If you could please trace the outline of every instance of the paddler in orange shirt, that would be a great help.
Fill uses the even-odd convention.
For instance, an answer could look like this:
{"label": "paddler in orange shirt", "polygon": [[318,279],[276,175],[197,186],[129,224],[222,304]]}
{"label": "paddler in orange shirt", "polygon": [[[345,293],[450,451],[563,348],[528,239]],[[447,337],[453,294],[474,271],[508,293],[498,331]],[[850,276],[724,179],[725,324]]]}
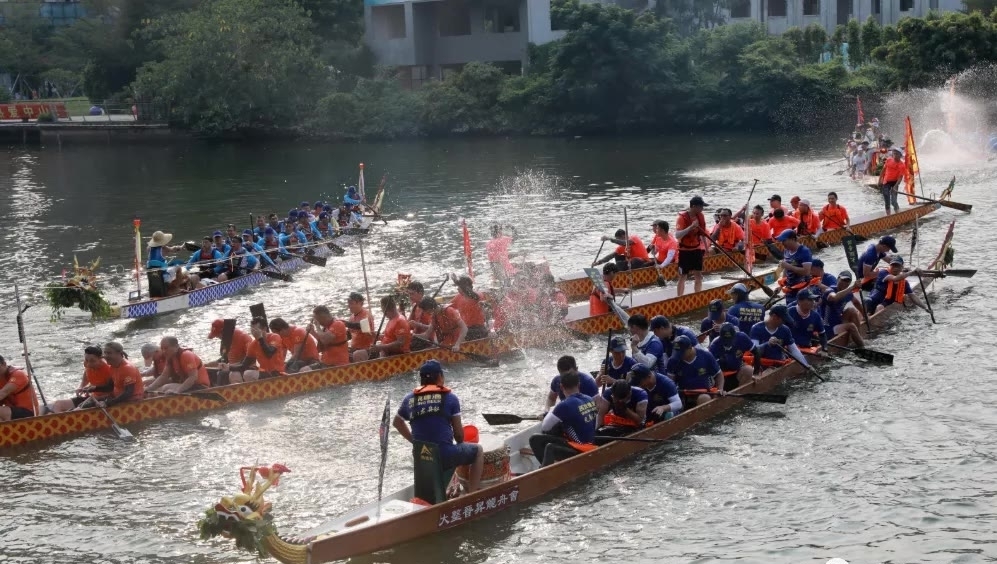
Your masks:
{"label": "paddler in orange shirt", "polygon": [[118,403],[140,400],[144,395],[144,386],[139,370],[128,361],[128,356],[119,342],[109,342],[103,346],[103,355],[105,360],[111,368],[111,374],[113,385],[112,393],[103,401],[97,401],[98,405],[109,407]]}
{"label": "paddler in orange shirt", "polygon": [[732,210],[725,208],[720,208],[718,211],[719,221],[715,226],[712,233],[713,238],[719,247],[727,251],[742,250],[744,245],[744,232],[741,226],[732,221]]}
{"label": "paddler in orange shirt", "polygon": [[103,358],[103,349],[98,346],[89,346],[84,349],[84,372],[80,385],[76,391],[76,396],[70,399],[54,401],[51,408],[54,413],[60,413],[76,409],[84,409],[95,406],[96,401],[106,399],[113,390],[113,383],[111,375],[111,368]]}
{"label": "paddler in orange shirt", "polygon": [[160,342],[160,348],[166,359],[166,367],[162,375],[146,388],[147,391],[154,391],[158,390],[167,393],[181,393],[194,391],[211,387],[207,369],[199,357],[190,349],[181,349],[178,340],[174,337],[164,337]]}
{"label": "paddler in orange shirt", "polygon": [[33,417],[36,413],[37,400],[30,379],[26,371],[8,365],[4,357],[0,356],[0,422]]}
{"label": "paddler in orange shirt", "polygon": [[281,337],[284,347],[290,355],[286,367],[287,373],[295,373],[305,370],[311,365],[320,361],[320,356],[318,350],[318,342],[307,328],[290,325],[280,317],[270,320],[269,327],[272,332],[277,334]]}
{"label": "paddler in orange shirt", "polygon": [[615,299],[617,291],[612,283],[618,271],[616,264],[610,263],[603,266],[603,277],[607,294],[594,287],[591,292],[589,302],[590,308],[589,315],[593,317],[606,314],[610,312],[609,301]]}
{"label": "paddler in orange shirt", "polygon": [[641,268],[651,265],[651,260],[646,247],[640,238],[635,234],[629,235],[629,244],[625,229],[618,229],[612,238],[603,235],[600,240],[614,243],[618,245],[614,252],[596,261],[595,265],[600,265],[615,259],[617,266],[621,271],[633,268]]}
{"label": "paddler in orange shirt", "polygon": [[799,235],[804,235],[817,236],[820,230],[820,221],[818,216],[812,209],[808,199],[801,199],[797,208],[793,215],[799,222],[797,229]]}
{"label": "paddler in orange shirt", "polygon": [[771,227],[768,222],[764,219],[764,208],[760,205],[756,205],[752,210],[752,214],[749,223],[752,244],[756,246],[763,243],[772,241],[773,237],[773,232]]}
{"label": "paddler in orange shirt", "polygon": [[312,323],[313,333],[317,341],[317,347],[320,354],[320,361],[309,366],[310,369],[321,369],[350,364],[350,354],[348,344],[348,330],[345,322],[333,316],[327,306],[318,306],[313,309],[313,319]]}
{"label": "paddler in orange shirt", "polygon": [[838,204],[838,195],[834,192],[830,192],[827,197],[828,204],[826,204],[819,214],[819,219],[821,219],[824,231],[848,227],[850,220],[846,209]]}
{"label": "paddler in orange shirt", "polygon": [[770,208],[767,217],[771,219],[774,215],[775,210],[780,209],[784,209],[782,205],[781,195],[775,194],[768,199],[770,204]]}
{"label": "paddler in orange shirt", "polygon": [[358,292],[350,292],[348,299],[348,308],[351,314],[350,320],[345,323],[351,334],[350,348],[353,362],[361,362],[369,359],[369,349],[374,343],[374,336],[375,324],[373,316],[364,306],[365,299],[363,295]]}
{"label": "paddler in orange shirt", "polygon": [[900,150],[895,149],[891,152],[891,156],[885,162],[879,178],[879,184],[884,200],[887,215],[891,215],[891,203],[893,213],[899,213],[898,194],[900,182],[906,178],[907,172]]}
{"label": "paddler in orange shirt", "polygon": [[378,343],[372,346],[371,351],[375,356],[384,357],[408,353],[411,347],[412,333],[409,323],[399,312],[393,296],[386,296],[381,299],[381,307],[385,317],[388,321]]}
{"label": "paddler in orange shirt", "polygon": [[456,308],[460,314],[461,318],[467,326],[466,340],[482,339],[488,336],[486,314],[483,307],[484,297],[473,290],[473,282],[469,276],[461,276],[454,281],[459,293],[452,300],[450,305]]}
{"label": "paddler in orange shirt", "polygon": [[454,352],[458,352],[467,334],[467,326],[461,317],[457,309],[451,305],[441,306],[429,297],[425,297],[420,304],[423,309],[431,314],[432,318],[428,330],[417,336],[438,344],[440,348],[450,349]]}
{"label": "paddler in orange shirt", "polygon": [[254,340],[248,347],[245,364],[252,360],[253,364],[245,368],[238,376],[242,382],[249,382],[264,378],[276,377],[286,372],[286,350],[280,336],[275,333],[270,332],[266,320],[262,317],[254,317],[251,322],[251,334]]}
{"label": "paddler in orange shirt", "polygon": [[780,207],[774,210],[773,217],[768,220],[768,223],[774,235],[781,233],[787,229],[796,230],[799,225],[800,221],[794,217],[787,215],[786,214],[784,209]]}

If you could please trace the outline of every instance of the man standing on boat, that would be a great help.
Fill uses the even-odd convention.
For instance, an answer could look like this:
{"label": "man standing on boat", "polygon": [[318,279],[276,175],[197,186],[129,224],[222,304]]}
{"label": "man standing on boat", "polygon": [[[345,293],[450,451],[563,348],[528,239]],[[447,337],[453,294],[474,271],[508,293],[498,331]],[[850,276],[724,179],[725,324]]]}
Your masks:
{"label": "man standing on boat", "polygon": [[565,355],[558,359],[557,365],[558,375],[551,380],[549,393],[546,399],[545,414],[549,412],[556,404],[559,400],[564,402],[565,396],[562,389],[563,387],[562,381],[568,374],[577,375],[577,383],[575,387],[579,388],[582,393],[591,397],[595,397],[598,393],[599,389],[595,379],[589,374],[578,370],[576,359],[572,356]]}
{"label": "man standing on boat", "polygon": [[724,377],[724,391],[730,391],[752,381],[753,373],[753,367],[744,362],[744,353],[754,350],[754,344],[747,334],[738,330],[736,324],[727,322],[721,325],[719,331],[719,337],[710,344],[709,351],[716,358]]}
{"label": "man standing on boat", "polygon": [[420,386],[404,397],[393,421],[394,426],[403,437],[410,442],[418,441],[438,445],[444,472],[459,466],[469,465],[468,493],[479,490],[483,467],[483,450],[480,445],[465,443],[459,398],[449,389],[445,387],[443,367],[438,360],[429,360],[420,367]]}
{"label": "man standing on boat", "polygon": [[9,366],[4,357],[0,356],[0,422],[26,418],[35,416],[37,401],[30,378],[25,370]]}
{"label": "man standing on boat", "polygon": [[596,428],[597,407],[593,397],[580,389],[580,373],[576,371],[563,374],[558,381],[558,393],[563,399],[555,408],[545,414],[541,424],[541,434],[531,436],[529,442],[532,452],[543,467],[571,457],[582,452],[586,452],[595,448],[592,442]]}
{"label": "man standing on boat", "polygon": [[788,303],[795,299],[797,293],[808,285],[811,279],[812,253],[808,247],[799,243],[796,230],[786,229],[778,235],[777,240],[784,244],[784,256],[780,264],[786,273],[784,278],[779,281]]}
{"label": "man standing on boat", "polygon": [[908,173],[900,151],[897,149],[892,149],[890,158],[885,161],[879,177],[879,184],[883,197],[886,211],[886,215],[891,215],[891,206],[894,213],[899,213],[898,194],[900,184],[906,177]]}
{"label": "man standing on boat", "polygon": [[728,292],[734,298],[734,304],[726,312],[731,316],[737,318],[737,325],[740,331],[748,333],[754,325],[764,319],[764,309],[762,305],[749,300],[749,291],[746,285],[742,283],[736,283]]}
{"label": "man standing on boat", "polygon": [[768,199],[770,205],[770,209],[767,215],[767,218],[771,219],[774,215],[775,210],[779,209],[783,209],[785,215],[785,211],[782,205],[781,195],[775,194]]}
{"label": "man standing on boat", "polygon": [[678,263],[679,273],[677,285],[677,296],[683,296],[685,289],[685,281],[688,276],[692,276],[694,281],[694,292],[702,292],[702,274],[705,251],[709,246],[706,237],[706,221],[703,212],[706,204],[701,196],[694,196],[690,201],[689,208],[678,215],[675,236],[679,242]]}
{"label": "man standing on boat", "polygon": [[503,233],[502,227],[498,223],[491,226],[491,233],[492,237],[486,244],[486,254],[492,271],[493,279],[500,285],[508,284],[510,280],[516,271],[510,260],[510,249],[513,239]]}

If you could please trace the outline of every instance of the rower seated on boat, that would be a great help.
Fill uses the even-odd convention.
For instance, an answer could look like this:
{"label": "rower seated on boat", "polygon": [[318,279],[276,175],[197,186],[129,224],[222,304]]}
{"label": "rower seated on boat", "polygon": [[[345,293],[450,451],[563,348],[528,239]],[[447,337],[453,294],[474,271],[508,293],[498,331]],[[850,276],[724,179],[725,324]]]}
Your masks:
{"label": "rower seated on boat", "polygon": [[84,350],[84,357],[83,361],[84,371],[80,384],[76,391],[76,396],[70,399],[58,400],[52,403],[51,409],[55,413],[60,413],[76,409],[84,409],[96,406],[94,402],[106,399],[113,390],[113,382],[111,376],[111,368],[103,357],[103,349],[99,346],[87,346]]}
{"label": "rower seated on boat", "polygon": [[719,299],[715,299],[709,303],[708,310],[708,316],[701,321],[700,332],[701,340],[697,334],[697,342],[710,342],[718,337],[720,328],[725,323],[730,323],[735,324],[739,323],[738,318],[729,314],[723,300]]}
{"label": "rower seated on boat", "polygon": [[346,324],[343,320],[336,318],[326,306],[322,305],[313,308],[313,314],[311,330],[317,342],[317,348],[320,356],[319,362],[311,365],[309,369],[322,369],[349,364],[350,360],[349,341],[349,334]]}
{"label": "rower seated on boat", "polygon": [[669,358],[675,354],[674,341],[680,336],[686,336],[692,343],[698,343],[698,334],[686,326],[673,324],[667,317],[659,315],[654,317],[650,320],[649,327],[652,333],[661,341],[664,351],[662,361],[658,364],[657,370],[662,373]]}
{"label": "rower seated on boat", "polygon": [[922,309],[928,310],[925,304],[918,295],[914,293],[907,279],[910,275],[918,275],[922,269],[903,270],[904,261],[900,255],[894,255],[889,261],[890,265],[889,270],[881,270],[878,274],[874,289],[868,297],[866,305],[867,311],[879,311],[895,303],[906,304],[908,300]]}
{"label": "rower seated on boat", "polygon": [[543,467],[596,448],[592,443],[595,433],[598,408],[592,396],[581,390],[580,373],[576,370],[565,373],[557,379],[557,395],[562,396],[562,401],[544,415],[541,425],[542,434],[532,435],[529,440],[531,451]]}
{"label": "rower seated on boat", "polygon": [[25,370],[8,365],[4,357],[0,356],[0,422],[33,417],[38,409],[37,399],[29,376]]}
{"label": "rower seated on boat", "polygon": [[463,275],[453,281],[458,291],[449,305],[456,308],[467,327],[466,340],[474,340],[488,337],[487,316],[484,308],[485,302],[485,296],[475,291],[473,287],[473,282],[470,277]]}
{"label": "rower seated on boat", "polygon": [[764,217],[764,209],[760,204],[753,207],[751,216],[748,223],[748,227],[750,230],[750,238],[753,246],[772,241],[773,237],[772,227]]}
{"label": "rower seated on boat", "polygon": [[718,363],[724,378],[724,390],[729,391],[751,382],[754,374],[753,366],[744,361],[745,353],[753,351],[755,345],[747,334],[739,330],[735,324],[727,322],[721,325],[718,338],[711,342],[708,349]]}
{"label": "rower seated on boat", "polygon": [[146,387],[146,391],[159,391],[167,393],[186,393],[211,387],[209,376],[206,367],[197,354],[190,349],[181,348],[178,341],[175,337],[164,337],[160,342],[160,349],[163,353],[166,361],[166,366],[163,373],[150,385]]}
{"label": "rower seated on boat", "polygon": [[468,328],[457,309],[451,305],[442,306],[430,297],[424,297],[419,306],[430,315],[430,322],[426,331],[416,336],[420,339],[432,342],[443,348],[458,352],[466,337]]}
{"label": "rower seated on boat", "polygon": [[307,239],[304,233],[300,232],[296,227],[297,215],[293,217],[289,217],[284,221],[283,228],[283,232],[279,237],[279,242],[288,253],[299,254],[303,252],[301,247],[307,243]]}
{"label": "rower seated on boat", "polygon": [[143,368],[141,372],[144,384],[146,387],[162,374],[165,369],[165,357],[159,348],[158,344],[152,343],[145,343],[140,349],[143,359]]}
{"label": "rower seated on boat", "polygon": [[444,473],[459,466],[469,465],[468,493],[476,491],[479,487],[484,464],[482,447],[478,444],[465,443],[459,398],[445,385],[442,365],[436,360],[428,360],[420,368],[420,386],[403,398],[392,424],[404,438],[410,442],[418,441],[438,445]]}
{"label": "rower seated on boat", "polygon": [[879,270],[878,265],[881,260],[889,260],[889,252],[898,253],[895,237],[890,236],[884,236],[876,243],[870,244],[866,249],[859,257],[859,267],[862,272],[856,273],[859,277],[861,290],[866,291],[872,291],[877,281]]}
{"label": "rower seated on boat", "polygon": [[600,436],[623,436],[644,427],[648,402],[648,394],[643,388],[632,386],[628,380],[624,379],[616,382],[600,395],[596,396],[596,403],[598,408],[597,429]]}
{"label": "rower seated on boat", "polygon": [[317,339],[305,327],[292,326],[280,317],[270,320],[269,329],[281,337],[285,350],[290,354],[290,358],[287,362],[286,371],[292,374],[305,370],[311,365],[320,361]]}
{"label": "rower seated on boat", "polygon": [[214,247],[211,237],[205,236],[202,241],[201,249],[193,253],[186,264],[186,268],[194,271],[200,279],[213,278],[217,275],[215,269],[220,263],[224,257],[222,253]]}
{"label": "rower seated on boat", "polygon": [[631,386],[641,387],[648,394],[647,415],[647,424],[655,423],[666,420],[681,413],[683,406],[679,391],[675,383],[664,374],[652,370],[639,363],[634,365],[633,370],[627,375]]}
{"label": "rower seated on boat", "polygon": [[322,211],[314,222],[311,223],[311,229],[315,232],[319,234],[321,239],[334,238],[340,234],[340,229],[338,225],[330,221],[330,212]]}
{"label": "rower seated on boat", "polygon": [[399,312],[394,297],[389,295],[381,298],[381,307],[384,317],[387,321],[385,328],[378,341],[370,349],[372,358],[381,358],[409,353],[411,349],[412,333],[409,323]]}
{"label": "rower seated on boat", "polygon": [[821,259],[813,258],[811,265],[811,279],[808,286],[812,293],[815,293],[818,299],[818,307],[819,305],[819,299],[827,289],[834,288],[837,283],[837,277],[834,275],[825,271],[825,264]]}
{"label": "rower seated on boat", "polygon": [[755,374],[759,374],[763,367],[777,367],[790,363],[791,359],[786,356],[786,351],[805,368],[809,369],[809,364],[795,342],[792,330],[786,324],[788,317],[788,308],[784,305],[780,304],[771,307],[765,320],[754,325],[749,334],[755,347],[753,362]]}
{"label": "rower seated on boat", "polygon": [[172,238],[172,234],[156,231],[152,236],[147,244],[149,256],[146,266],[147,269],[164,269],[169,266],[182,265],[183,261],[174,258],[169,260],[164,256],[164,252],[177,252],[183,249],[183,245],[168,246],[168,244]]}
{"label": "rower seated on boat", "polygon": [[763,321],[764,317],[764,308],[761,304],[749,300],[749,291],[746,285],[742,283],[736,283],[728,292],[733,298],[734,304],[727,309],[727,313],[731,316],[737,319],[737,325],[740,331],[748,333],[756,323]]}
{"label": "rower seated on boat", "polygon": [[120,343],[114,342],[104,344],[103,351],[104,358],[111,369],[112,391],[105,399],[96,401],[96,405],[103,407],[109,407],[116,404],[131,401],[141,400],[144,395],[144,384],[138,369],[128,361],[128,356]]}
{"label": "rower seated on boat", "polygon": [[828,203],[819,212],[818,217],[822,223],[822,227],[824,231],[849,227],[850,221],[846,208],[838,204],[838,197],[837,193],[832,191],[828,193],[827,199]]}
{"label": "rower seated on boat", "polygon": [[819,344],[819,352],[827,351],[827,339],[824,322],[815,308],[816,295],[808,288],[800,291],[797,295],[797,302],[787,308],[787,325],[791,328],[794,340],[799,348],[809,354],[817,354],[818,350],[815,343]]}
{"label": "rower seated on boat", "polygon": [[238,237],[230,240],[231,250],[225,258],[226,260],[215,270],[218,272],[217,281],[221,282],[234,279],[249,273],[259,268],[259,260],[245,249],[242,243],[242,239]]}
{"label": "rower seated on boat", "polygon": [[209,340],[218,338],[222,339],[219,353],[221,358],[216,362],[211,362],[205,365],[209,368],[216,368],[218,372],[217,383],[221,385],[229,381],[230,369],[235,366],[242,366],[247,355],[249,345],[253,339],[250,335],[237,328],[233,329],[231,339],[227,344],[223,335],[225,324],[224,319],[217,319],[212,322],[208,337]]}
{"label": "rower seated on boat", "polygon": [[545,414],[549,412],[559,400],[563,401],[565,397],[562,392],[561,380],[568,374],[577,374],[579,382],[580,391],[585,394],[593,397],[598,394],[599,389],[595,379],[589,374],[578,370],[576,359],[572,356],[566,355],[559,358],[557,362],[558,375],[551,380],[545,406]]}
{"label": "rower seated on boat", "polygon": [[231,251],[231,247],[221,231],[215,231],[212,236],[213,244],[215,249],[220,252],[223,258]]}
{"label": "rower seated on boat", "polygon": [[793,230],[794,232],[799,225],[799,220],[787,214],[784,208],[780,207],[772,211],[772,217],[767,221],[770,227],[774,236],[778,239],[779,234],[787,230]]}
{"label": "rower seated on boat", "polygon": [[[864,348],[864,341],[858,328],[861,323],[861,316],[859,310],[862,306],[853,290],[858,286],[853,283],[853,277],[850,271],[845,270],[840,273],[835,286],[824,291],[820,304],[821,316],[835,336],[847,332],[850,341],[860,348]],[[843,345],[848,346],[848,341]]]}
{"label": "rower seated on boat", "polygon": [[276,265],[269,255],[265,251],[263,246],[257,242],[252,231],[247,229],[243,231],[242,235],[243,245],[244,249],[258,259],[262,264],[274,267],[276,268]]}
{"label": "rower seated on boat", "polygon": [[636,314],[629,317],[627,327],[631,337],[631,353],[634,359],[652,369],[657,369],[664,366],[665,356],[665,348],[662,342],[654,333],[649,330],[649,323],[645,315]]}
{"label": "rower seated on boat", "polygon": [[672,264],[677,260],[678,246],[678,241],[669,231],[670,227],[668,222],[664,220],[656,220],[652,225],[652,231],[654,235],[652,242],[648,249],[654,258],[655,268],[662,269]]}
{"label": "rower seated on boat", "polygon": [[283,260],[291,258],[291,254],[286,250],[278,237],[278,232],[273,228],[268,226],[264,230],[262,239],[260,245],[271,261]]}
{"label": "rower seated on boat", "polygon": [[797,231],[791,229],[785,229],[777,236],[777,240],[784,244],[783,258],[779,264],[785,270],[785,276],[779,279],[778,283],[785,295],[787,303],[795,299],[797,293],[809,284],[811,277],[812,254],[809,248],[799,243]]}
{"label": "rower seated on boat", "polygon": [[695,340],[681,334],[674,341],[675,352],[668,361],[666,369],[666,374],[677,386],[687,408],[691,405],[700,405],[709,401],[716,395],[724,395],[725,379],[718,362],[714,356],[707,350],[697,346]]}
{"label": "rower seated on boat", "polygon": [[817,213],[811,208],[809,199],[800,199],[798,207],[793,213],[793,217],[799,221],[797,231],[800,236],[804,235],[817,236],[820,231],[820,219]]}
{"label": "rower seated on boat", "polygon": [[729,252],[737,250],[743,250],[744,246],[745,235],[742,227],[732,220],[732,210],[727,208],[720,208],[717,213],[718,221],[712,231],[711,236],[716,242],[716,246],[724,250]]}
{"label": "rower seated on boat", "polygon": [[[420,303],[425,296],[425,292],[423,284],[417,281],[412,281],[407,284],[406,290],[411,306],[408,318],[409,325],[414,333],[423,333],[429,328],[429,324],[431,320],[431,313],[422,309]],[[415,346],[413,350],[419,350],[424,347]]]}
{"label": "rower seated on boat", "polygon": [[304,234],[307,241],[317,241],[323,238],[321,233],[314,226],[312,217],[304,214],[299,214],[298,218],[298,230]]}
{"label": "rower seated on boat", "polygon": [[625,354],[631,349],[625,338],[621,336],[613,336],[610,342],[610,354],[608,360],[608,364],[604,361],[599,371],[594,375],[598,384],[604,386],[610,386],[618,380],[626,380],[630,372],[635,365],[639,363],[633,358]]}
{"label": "rower seated on boat", "polygon": [[261,317],[253,317],[250,327],[252,340],[248,345],[246,355],[241,364],[230,366],[229,383],[251,382],[264,378],[276,377],[286,373],[285,357],[287,351],[280,336],[275,333],[269,331],[266,318]]}
{"label": "rower seated on boat", "polygon": [[350,348],[353,362],[361,362],[369,359],[369,350],[374,343],[374,319],[371,313],[364,306],[365,299],[362,293],[356,292],[351,292],[348,297],[347,305],[351,315],[350,319],[345,324],[351,333]]}
{"label": "rower seated on boat", "polygon": [[600,240],[611,242],[618,245],[613,252],[598,260],[593,264],[598,265],[614,261],[620,271],[651,266],[652,262],[645,245],[637,234],[631,234],[628,239],[625,229],[618,229],[612,238],[607,236],[602,236]]}
{"label": "rower seated on boat", "polygon": [[615,299],[617,294],[622,295],[626,293],[626,290],[617,290],[614,286],[613,282],[619,269],[615,263],[609,263],[604,266],[602,272],[606,293],[595,287],[591,290],[589,301],[590,309],[588,314],[592,317],[609,313],[611,311],[609,303]]}

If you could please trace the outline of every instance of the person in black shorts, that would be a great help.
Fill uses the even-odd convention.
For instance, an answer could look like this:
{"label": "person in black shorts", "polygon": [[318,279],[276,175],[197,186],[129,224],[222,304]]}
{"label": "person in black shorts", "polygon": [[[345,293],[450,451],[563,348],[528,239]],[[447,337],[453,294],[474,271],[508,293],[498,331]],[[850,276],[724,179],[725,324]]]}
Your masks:
{"label": "person in black shorts", "polygon": [[679,242],[678,259],[679,276],[677,283],[677,296],[684,295],[686,277],[692,275],[694,282],[694,291],[699,293],[702,289],[702,274],[705,249],[709,246],[702,240],[706,238],[706,221],[702,210],[707,206],[701,196],[694,196],[690,201],[689,208],[680,213],[675,224],[676,228],[675,236]]}

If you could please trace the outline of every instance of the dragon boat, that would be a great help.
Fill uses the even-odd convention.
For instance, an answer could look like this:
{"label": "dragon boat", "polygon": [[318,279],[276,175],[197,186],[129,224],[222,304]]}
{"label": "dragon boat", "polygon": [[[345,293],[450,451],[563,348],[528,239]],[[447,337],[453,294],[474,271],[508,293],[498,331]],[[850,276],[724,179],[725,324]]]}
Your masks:
{"label": "dragon boat", "polygon": [[[241,468],[242,490],[234,496],[226,496],[207,510],[199,525],[202,539],[220,535],[235,539],[238,546],[269,555],[286,564],[314,564],[346,559],[392,548],[400,544],[446,532],[472,521],[488,518],[504,510],[527,505],[575,480],[592,475],[655,446],[655,441],[672,438],[741,405],[746,400],[729,395],[689,409],[674,417],[629,435],[626,439],[652,439],[647,442],[615,441],[541,469],[529,448],[529,437],[541,431],[537,423],[506,438],[499,447],[485,454],[497,453],[499,478],[490,485],[467,495],[431,503],[416,497],[416,486],[410,486],[389,495],[380,500],[360,507],[293,537],[279,535],[274,522],[272,505],[264,500],[264,493],[289,469],[282,465]],[[731,393],[766,393],[787,380],[806,374],[802,366],[792,363],[770,370],[754,382],[739,387]],[[941,250],[929,268],[943,272],[950,262],[954,221],[947,231]],[[872,328],[883,328],[895,314],[904,310],[902,304],[894,304],[869,317]],[[413,446],[413,459],[416,466],[427,462],[427,453],[418,445]],[[833,338],[831,342],[840,345],[847,343],[847,333]],[[925,278],[925,291],[935,278]]]}

